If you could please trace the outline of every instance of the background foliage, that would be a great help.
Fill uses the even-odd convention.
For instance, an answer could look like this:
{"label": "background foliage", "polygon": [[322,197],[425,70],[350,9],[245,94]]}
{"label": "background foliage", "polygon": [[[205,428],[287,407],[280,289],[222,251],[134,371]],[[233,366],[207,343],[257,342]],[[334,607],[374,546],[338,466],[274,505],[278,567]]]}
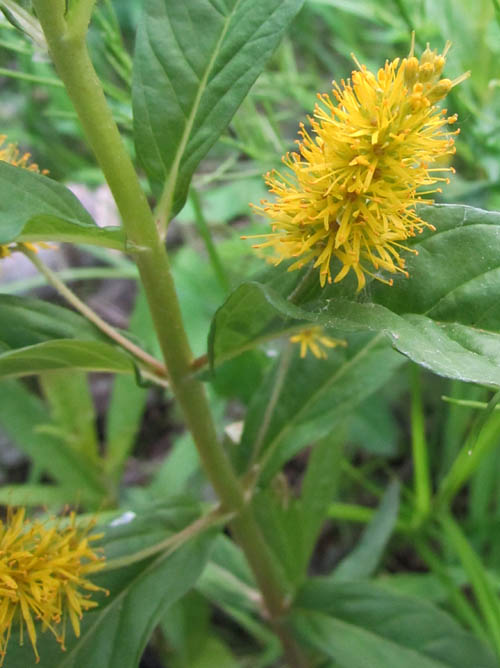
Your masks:
{"label": "background foliage", "polygon": [[[92,54],[120,129],[142,168],[141,177],[153,199],[165,175],[170,174],[164,202],[172,201],[176,215],[167,234],[185,322],[220,430],[238,472],[248,475],[257,459],[262,463],[255,485],[254,509],[285,578],[297,595],[291,622],[316,666],[493,668],[500,657],[500,502],[498,446],[500,426],[496,392],[500,384],[500,213],[500,95],[499,90],[500,8],[494,0],[460,0],[378,1],[310,0],[275,2],[195,2],[191,33],[186,27],[185,3],[102,0],[96,8],[89,37]],[[170,550],[140,554],[195,521],[214,501],[169,391],[152,384],[133,359],[60,301],[42,277],[8,273],[14,258],[1,265],[6,277],[0,285],[0,426],[1,502],[57,512],[69,503],[96,514],[105,530],[103,544],[110,561],[139,552],[138,560],[100,576],[111,595],[86,619],[82,639],[69,641],[66,655],[48,642],[41,648],[42,666],[177,666],[279,666],[280,647],[259,614],[254,581],[240,551],[222,532],[212,529]],[[423,208],[423,215],[439,229],[414,239],[419,256],[408,260],[411,281],[399,280],[393,288],[371,283],[359,297],[349,282],[320,291],[314,280],[265,265],[239,237],[263,229],[247,207],[265,194],[261,173],[280,165],[280,156],[294,145],[298,123],[314,107],[315,95],[352,70],[351,51],[372,69],[407,52],[412,28],[419,48],[453,42],[446,70],[450,78],[471,69],[471,78],[451,92],[448,108],[460,114],[454,177],[437,206]],[[1,240],[72,242],[57,252],[58,275],[99,312],[157,357],[158,345],[121,229],[111,226],[107,208],[89,213],[61,183],[84,185],[85,207],[102,181],[66,95],[42,48],[4,18],[0,23],[2,130],[50,171],[50,178],[0,164]],[[311,322],[350,343],[329,353],[328,360],[302,359],[288,337]],[[31,660],[29,647],[17,648],[14,638],[8,651],[15,666]],[[141,22],[134,53],[135,28]],[[289,299],[300,282],[298,298]]]}

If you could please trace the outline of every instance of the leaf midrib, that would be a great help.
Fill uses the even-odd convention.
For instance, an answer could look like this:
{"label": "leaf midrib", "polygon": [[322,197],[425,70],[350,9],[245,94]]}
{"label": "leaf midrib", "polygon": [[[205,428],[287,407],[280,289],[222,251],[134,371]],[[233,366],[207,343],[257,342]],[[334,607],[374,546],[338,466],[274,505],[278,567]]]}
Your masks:
{"label": "leaf midrib", "polygon": [[162,193],[158,207],[158,211],[165,216],[167,225],[172,206],[174,193],[179,173],[180,163],[190,138],[196,116],[200,107],[202,97],[207,87],[210,74],[219,55],[230,24],[242,0],[236,0],[234,7],[224,21],[221,32],[214,49],[212,55],[202,76],[194,102],[187,120],[177,149],[175,153],[173,162]]}
{"label": "leaf midrib", "polygon": [[[102,620],[107,616],[109,612],[115,610],[115,604],[120,602],[125,596],[129,594],[132,587],[137,585],[142,580],[149,575],[150,572],[156,568],[166,559],[173,555],[175,551],[168,550],[161,554],[155,559],[144,569],[143,569],[133,581],[123,588],[121,592],[114,597],[113,601],[98,614],[95,621],[89,628],[86,633],[79,638],[77,642],[59,665],[58,668],[63,668],[66,666],[72,666],[67,662],[75,658],[75,654],[87,640],[91,632],[93,633]],[[182,545],[179,549],[182,549]]]}
{"label": "leaf midrib", "polygon": [[309,409],[311,405],[315,403],[324,392],[348,371],[350,367],[364,357],[378,342],[384,338],[384,332],[378,332],[357,354],[346,362],[315,392],[311,394],[309,398],[295,414],[292,420],[288,421],[276,436],[267,445],[264,456],[261,461],[261,465],[264,467],[270,459],[271,455],[284,436],[299,422],[302,417]]}
{"label": "leaf midrib", "polygon": [[438,309],[441,304],[455,293],[461,290],[465,287],[484,277],[493,272],[498,272],[500,269],[500,259],[498,266],[492,268],[486,271],[484,271],[464,281],[458,285],[456,285],[450,290],[439,298],[434,304],[425,311],[422,315],[428,316],[433,319],[431,313],[433,310]]}

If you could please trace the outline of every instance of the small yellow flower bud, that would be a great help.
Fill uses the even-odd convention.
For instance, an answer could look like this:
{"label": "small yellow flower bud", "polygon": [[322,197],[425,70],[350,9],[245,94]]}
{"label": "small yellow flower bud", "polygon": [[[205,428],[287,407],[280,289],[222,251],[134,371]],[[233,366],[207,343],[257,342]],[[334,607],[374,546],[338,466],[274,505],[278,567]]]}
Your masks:
{"label": "small yellow flower bud", "polygon": [[434,72],[436,76],[440,76],[446,62],[446,58],[441,55],[440,55],[436,57],[434,64]]}
{"label": "small yellow flower bud", "polygon": [[452,87],[452,81],[449,79],[441,79],[429,92],[427,97],[432,104],[444,98],[448,94]]}
{"label": "small yellow flower bud", "polygon": [[422,54],[420,61],[422,65],[428,63],[433,63],[434,60],[436,56],[436,54],[435,50],[430,50],[430,46],[428,42],[425,50]]}
{"label": "small yellow flower bud", "polygon": [[413,85],[417,77],[419,69],[419,62],[416,57],[412,56],[406,60],[405,69],[405,83],[409,86]]}
{"label": "small yellow flower bud", "polygon": [[424,83],[430,80],[434,73],[434,68],[432,62],[427,62],[419,67],[418,77],[419,81]]}

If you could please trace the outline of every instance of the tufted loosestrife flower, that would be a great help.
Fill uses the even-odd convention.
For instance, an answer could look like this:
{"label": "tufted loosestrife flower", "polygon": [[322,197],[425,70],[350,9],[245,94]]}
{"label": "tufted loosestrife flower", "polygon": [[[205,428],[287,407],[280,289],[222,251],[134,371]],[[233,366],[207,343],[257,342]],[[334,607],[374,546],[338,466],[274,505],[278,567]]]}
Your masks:
{"label": "tufted loosestrife flower", "polygon": [[447,116],[447,110],[435,106],[452,88],[467,77],[467,72],[453,81],[441,77],[450,43],[440,55],[426,47],[419,61],[413,54],[413,43],[408,57],[387,62],[375,75],[353,57],[358,68],[347,82],[333,83],[332,95],[318,94],[320,102],[315,108],[310,132],[301,124],[299,150],[282,158],[289,171],[285,174],[273,170],[264,178],[275,201],[264,200],[253,209],[270,220],[273,232],[255,236],[266,238],[255,248],[270,248],[273,252],[272,260],[276,265],[284,259],[297,258],[288,270],[298,269],[311,261],[318,270],[321,284],[341,281],[351,270],[356,274],[359,291],[366,284],[366,275],[390,284],[379,272],[407,274],[401,251],[409,250],[403,241],[430,226],[416,214],[415,207],[428,194],[441,191],[435,184],[450,181],[443,173],[454,171],[452,167],[429,166],[455,151],[453,136],[460,131],[448,132],[445,126],[456,122],[457,115]]}
{"label": "tufted loosestrife flower", "polygon": [[324,330],[322,326],[315,326],[305,329],[290,337],[291,343],[300,343],[300,357],[305,358],[309,349],[317,359],[327,359],[327,353],[324,347],[331,348],[338,346],[347,346],[346,341],[329,337],[325,335]]}
{"label": "tufted loosestrife flower", "polygon": [[18,626],[22,645],[25,626],[38,663],[36,620],[40,622],[42,631],[50,630],[64,649],[66,627],[68,617],[76,636],[79,636],[82,613],[97,606],[96,602],[92,601],[88,592],[105,591],[90,582],[86,577],[103,567],[103,560],[89,544],[101,536],[88,535],[93,526],[92,522],[85,528],[77,527],[75,513],[70,514],[68,525],[63,526],[58,520],[50,527],[40,521],[25,519],[25,510],[20,508],[16,510],[9,509],[6,523],[0,521],[0,667],[4,660],[13,624]]}

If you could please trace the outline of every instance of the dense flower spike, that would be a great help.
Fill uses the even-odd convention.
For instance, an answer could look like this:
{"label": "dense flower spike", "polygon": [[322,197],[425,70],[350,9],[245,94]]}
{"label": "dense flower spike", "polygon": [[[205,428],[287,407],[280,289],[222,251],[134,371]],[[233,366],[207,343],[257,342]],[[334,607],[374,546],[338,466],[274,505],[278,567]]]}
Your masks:
{"label": "dense flower spike", "polygon": [[323,348],[332,348],[338,346],[347,346],[346,341],[329,337],[325,335],[324,330],[322,326],[315,326],[305,329],[290,337],[291,343],[300,343],[300,357],[305,358],[309,349],[317,359],[327,359],[327,353]]}
{"label": "dense flower spike", "polygon": [[419,61],[413,54],[413,45],[408,58],[388,62],[375,75],[355,60],[358,67],[348,82],[333,83],[333,96],[318,94],[320,102],[315,108],[310,133],[301,123],[299,152],[285,155],[283,161],[291,173],[285,175],[276,171],[266,174],[266,183],[275,197],[274,201],[263,200],[256,212],[271,219],[272,233],[256,236],[266,238],[255,248],[270,248],[273,252],[272,261],[277,264],[285,259],[298,258],[288,269],[297,269],[312,261],[319,270],[321,286],[327,282],[340,281],[352,270],[356,274],[359,290],[366,284],[366,274],[388,283],[378,272],[406,273],[400,252],[407,249],[403,242],[429,225],[415,214],[415,205],[423,201],[423,195],[440,191],[436,183],[449,181],[444,172],[453,172],[453,168],[429,165],[455,152],[453,136],[459,131],[447,132],[446,127],[458,119],[435,106],[454,86],[467,77],[468,73],[452,81],[441,77],[449,42],[441,55],[426,48]]}
{"label": "dense flower spike", "polygon": [[68,617],[76,635],[80,634],[80,621],[83,612],[97,606],[97,602],[91,601],[89,592],[104,591],[87,580],[87,576],[103,567],[103,559],[97,555],[89,544],[100,536],[95,535],[89,536],[93,523],[84,528],[77,527],[75,514],[71,514],[68,524],[63,526],[61,521],[56,520],[49,526],[37,520],[25,520],[25,510],[20,508],[16,510],[9,509],[6,523],[0,521],[0,667],[4,660],[13,624],[19,626],[21,644],[25,626],[38,662],[36,620],[42,624],[42,631],[50,630],[64,649],[65,631]]}

